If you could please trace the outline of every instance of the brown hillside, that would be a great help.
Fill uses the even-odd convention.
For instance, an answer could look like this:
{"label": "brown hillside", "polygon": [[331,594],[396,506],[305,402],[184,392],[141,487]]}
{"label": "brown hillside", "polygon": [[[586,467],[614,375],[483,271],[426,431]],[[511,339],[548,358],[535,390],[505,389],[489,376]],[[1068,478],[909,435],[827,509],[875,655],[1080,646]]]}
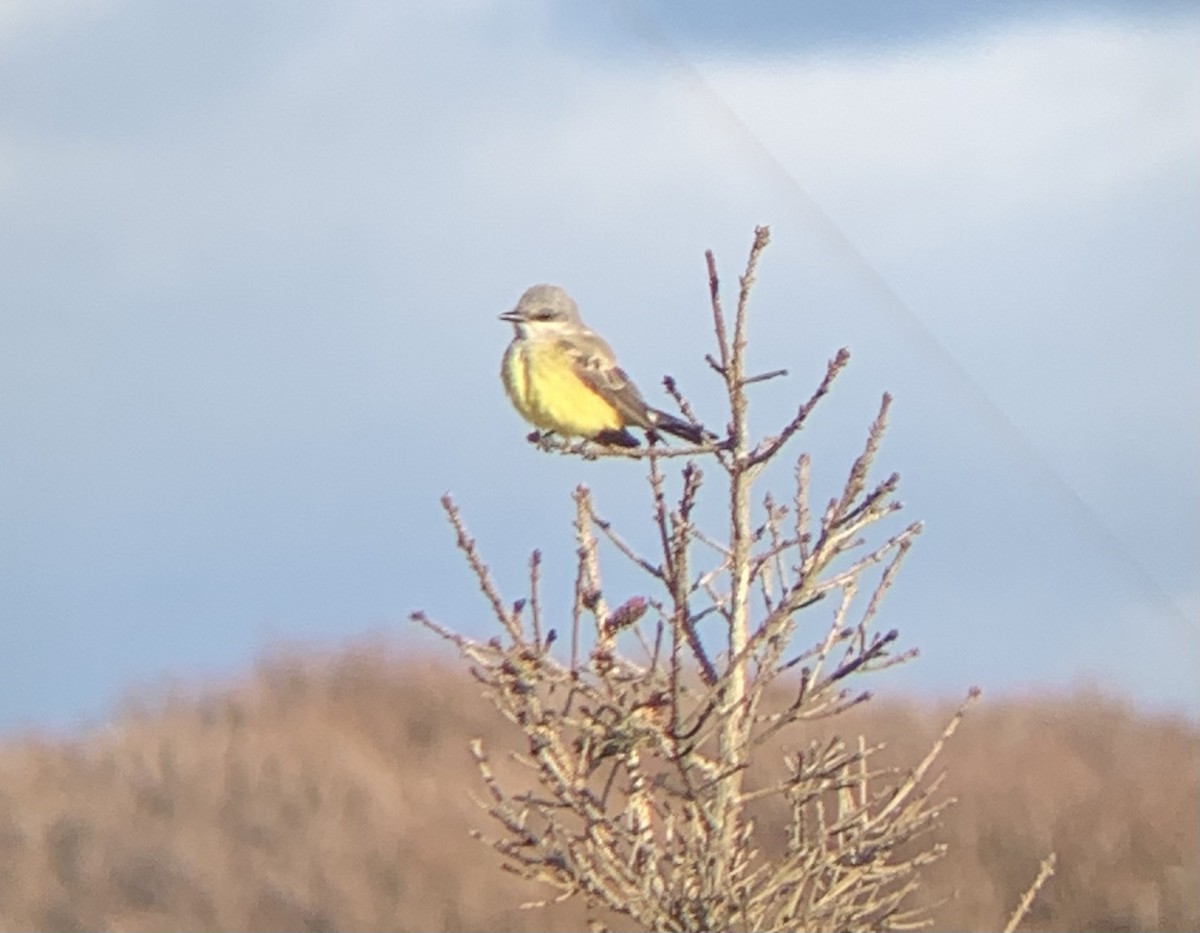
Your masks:
{"label": "brown hillside", "polygon": [[[192,697],[178,696],[118,715],[109,727],[68,743],[26,739],[0,745],[0,928],[73,930],[586,929],[585,917],[570,905],[522,912],[517,904],[540,893],[500,870],[493,851],[468,836],[469,827],[488,828],[468,794],[482,791],[465,743],[480,734],[495,752],[515,739],[480,697],[477,685],[456,668],[403,660],[377,645],[330,657],[285,657],[263,664],[245,685]],[[961,800],[944,822],[951,855],[931,871],[923,898],[951,898],[937,913],[940,929],[997,930],[1049,850],[1058,851],[1058,870],[1029,917],[1029,930],[1200,930],[1200,731],[1193,722],[1138,714],[1115,700],[1089,693],[1008,703],[983,700],[946,750],[947,791]],[[839,722],[842,731],[886,741],[893,762],[915,763],[942,727],[950,709],[880,701]]]}

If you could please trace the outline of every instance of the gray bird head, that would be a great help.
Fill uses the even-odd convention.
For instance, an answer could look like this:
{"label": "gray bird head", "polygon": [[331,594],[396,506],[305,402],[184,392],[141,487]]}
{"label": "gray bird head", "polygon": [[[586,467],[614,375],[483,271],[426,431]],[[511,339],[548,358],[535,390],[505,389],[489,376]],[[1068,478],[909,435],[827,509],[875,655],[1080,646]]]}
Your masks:
{"label": "gray bird head", "polygon": [[528,288],[523,294],[514,309],[501,315],[499,319],[513,323],[520,336],[549,336],[564,332],[578,331],[582,325],[576,304],[562,288],[547,284],[539,284]]}

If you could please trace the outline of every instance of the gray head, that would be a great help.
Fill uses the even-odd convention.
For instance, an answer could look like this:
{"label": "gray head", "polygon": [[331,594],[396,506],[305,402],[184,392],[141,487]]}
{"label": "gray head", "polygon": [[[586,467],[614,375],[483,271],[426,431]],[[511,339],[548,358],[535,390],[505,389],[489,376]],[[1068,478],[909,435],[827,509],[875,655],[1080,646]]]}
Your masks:
{"label": "gray head", "polygon": [[578,330],[582,325],[576,304],[562,288],[547,284],[539,284],[526,289],[514,309],[501,315],[499,319],[513,323],[520,336],[536,335],[545,336]]}

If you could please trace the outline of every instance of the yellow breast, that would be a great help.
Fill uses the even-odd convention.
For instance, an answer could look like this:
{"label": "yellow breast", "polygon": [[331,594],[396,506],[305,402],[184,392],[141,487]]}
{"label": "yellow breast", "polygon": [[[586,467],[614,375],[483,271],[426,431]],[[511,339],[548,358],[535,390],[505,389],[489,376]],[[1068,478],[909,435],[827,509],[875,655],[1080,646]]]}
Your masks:
{"label": "yellow breast", "polygon": [[571,360],[554,341],[539,341],[516,339],[510,345],[504,356],[501,375],[507,393],[518,412],[528,421],[538,427],[564,435],[592,438],[604,431],[618,430],[625,425],[616,409],[576,375]]}

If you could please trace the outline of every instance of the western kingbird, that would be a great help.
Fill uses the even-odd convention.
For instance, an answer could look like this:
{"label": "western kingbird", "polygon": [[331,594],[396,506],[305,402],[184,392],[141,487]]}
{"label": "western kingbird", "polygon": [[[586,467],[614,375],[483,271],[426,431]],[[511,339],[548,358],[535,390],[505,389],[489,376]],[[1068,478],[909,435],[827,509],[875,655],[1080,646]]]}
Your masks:
{"label": "western kingbird", "polygon": [[635,385],[617,363],[613,351],[603,339],[583,324],[575,302],[560,287],[544,284],[527,288],[514,309],[499,316],[514,325],[515,335],[504,354],[501,375],[507,393],[518,412],[534,426],[565,436],[579,436],[604,444],[631,447],[639,444],[627,427],[642,428],[652,440],[660,430],[697,444],[713,439],[704,429],[648,405]]}

